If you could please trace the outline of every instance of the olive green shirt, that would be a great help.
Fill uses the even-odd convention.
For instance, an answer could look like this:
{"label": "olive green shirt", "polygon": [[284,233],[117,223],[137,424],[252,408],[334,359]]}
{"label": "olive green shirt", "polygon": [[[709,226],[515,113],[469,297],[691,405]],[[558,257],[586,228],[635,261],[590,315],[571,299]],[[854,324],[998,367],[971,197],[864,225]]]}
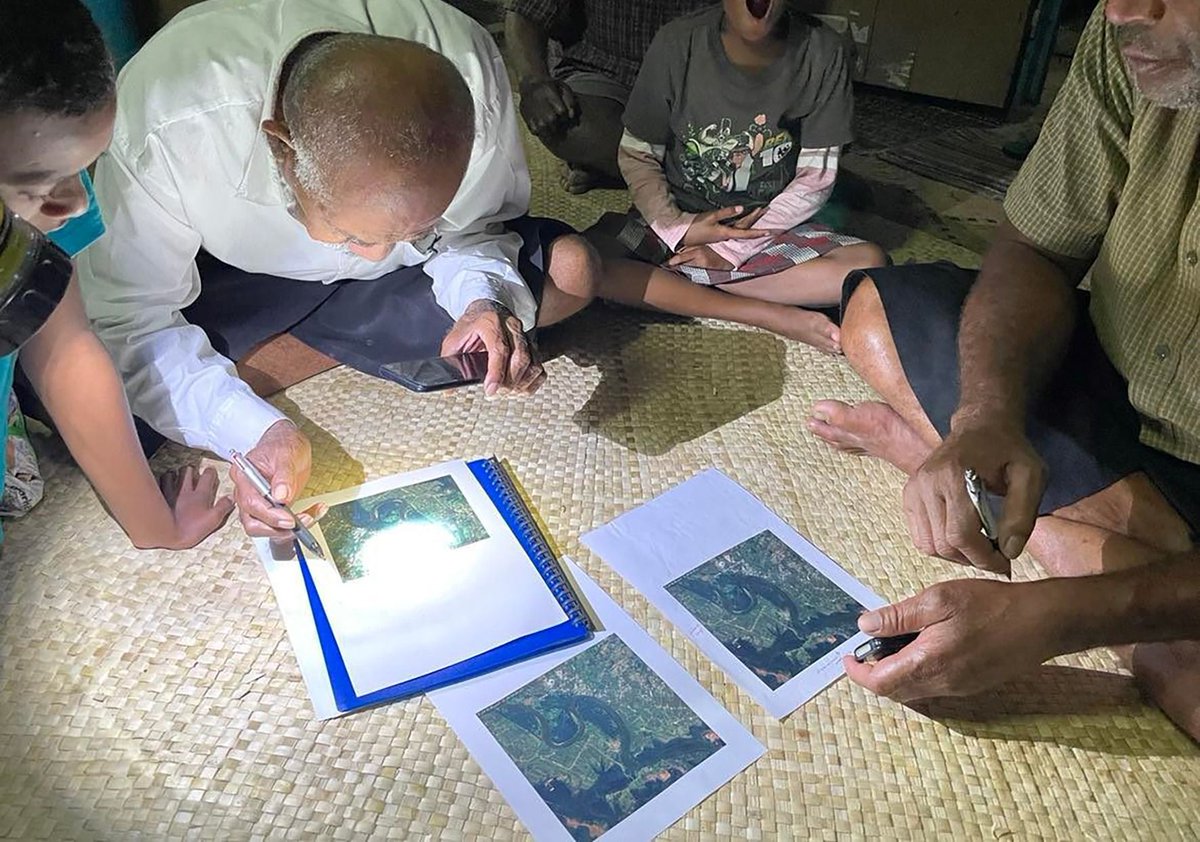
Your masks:
{"label": "olive green shirt", "polygon": [[1037,144],[1008,193],[1004,208],[1016,228],[1043,250],[1090,262],[1091,316],[1104,349],[1129,384],[1129,397],[1143,418],[1142,439],[1144,443],[1194,463],[1200,463],[1200,135],[1200,109],[1172,110],[1155,105],[1138,94],[1118,50],[1115,29],[1104,21],[1102,2],[1084,33],[1067,80],[1050,113]]}

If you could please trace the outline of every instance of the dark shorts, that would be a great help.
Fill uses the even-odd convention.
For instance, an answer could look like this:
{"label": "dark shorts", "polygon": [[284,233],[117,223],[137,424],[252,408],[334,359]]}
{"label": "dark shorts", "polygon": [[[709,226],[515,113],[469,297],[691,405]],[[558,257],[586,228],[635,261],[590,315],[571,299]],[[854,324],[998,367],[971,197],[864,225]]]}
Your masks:
{"label": "dark shorts", "polygon": [[[181,313],[188,322],[203,328],[216,351],[236,362],[262,341],[286,332],[340,362],[371,375],[378,375],[381,364],[438,356],[444,338],[454,321],[434,300],[431,280],[421,266],[404,267],[375,280],[343,280],[329,285],[245,272],[202,253],[198,260],[203,289],[197,300]],[[555,220],[524,216],[507,224],[508,229],[519,233],[524,241],[519,253],[518,269],[540,305],[544,283],[545,260],[551,243],[560,236],[575,232],[570,226]]]}
{"label": "dark shorts", "polygon": [[575,93],[582,96],[598,97],[614,101],[622,106],[627,105],[631,90],[615,78],[604,73],[563,60],[554,67],[552,74],[554,78],[566,84]]}
{"label": "dark shorts", "polygon": [[[1200,535],[1200,467],[1140,443],[1141,418],[1129,401],[1127,383],[1109,360],[1097,337],[1087,310],[1088,293],[1078,292],[1078,324],[1062,366],[1034,408],[1027,429],[1030,440],[1049,468],[1049,480],[1039,513],[1047,514],[1099,492],[1138,470],[1146,473],[1191,528],[1193,537]],[[977,273],[946,263],[874,269],[869,273],[878,290],[905,375],[923,409],[938,432],[945,437],[959,400],[957,337],[961,309]],[[847,278],[843,291],[843,310],[865,274],[857,271]]]}

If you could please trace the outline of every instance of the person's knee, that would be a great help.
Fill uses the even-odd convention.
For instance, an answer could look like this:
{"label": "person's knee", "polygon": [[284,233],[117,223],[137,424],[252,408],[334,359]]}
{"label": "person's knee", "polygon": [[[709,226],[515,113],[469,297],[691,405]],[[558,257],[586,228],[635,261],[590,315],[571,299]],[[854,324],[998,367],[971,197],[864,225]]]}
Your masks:
{"label": "person's knee", "polygon": [[855,369],[861,373],[867,367],[878,368],[880,364],[893,360],[898,360],[884,305],[874,282],[869,275],[860,281],[846,304],[841,324],[841,341],[844,354]]}
{"label": "person's knee", "polygon": [[1163,553],[1184,553],[1194,548],[1188,525],[1149,477],[1139,472],[1126,477],[1101,491],[1058,510],[1054,514],[1059,517],[1090,525],[1108,532],[1131,539]]}
{"label": "person's knee", "polygon": [[562,292],[576,298],[590,300],[597,296],[603,271],[603,263],[597,251],[588,241],[578,234],[567,234],[555,239],[550,247],[548,273],[550,282]]}
{"label": "person's knee", "polygon": [[869,241],[849,247],[851,251],[848,262],[851,270],[868,270],[887,266],[889,260],[887,252],[881,247]]}

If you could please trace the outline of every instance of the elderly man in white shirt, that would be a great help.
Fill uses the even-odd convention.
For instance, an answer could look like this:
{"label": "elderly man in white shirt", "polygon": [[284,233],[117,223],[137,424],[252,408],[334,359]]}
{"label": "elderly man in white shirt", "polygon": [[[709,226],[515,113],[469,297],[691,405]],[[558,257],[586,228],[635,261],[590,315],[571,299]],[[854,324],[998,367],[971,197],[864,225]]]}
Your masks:
{"label": "elderly man in white shirt", "polygon": [[[224,456],[239,449],[264,471],[278,499],[288,502],[303,489],[310,469],[310,445],[295,426],[238,379],[232,362],[267,337],[287,332],[338,360],[375,375],[385,363],[486,348],[489,362],[484,388],[533,392],[545,377],[526,333],[582,310],[594,293],[600,262],[588,245],[560,222],[527,218],[530,185],[504,63],[486,30],[439,0],[210,0],[181,15],[146,46],[121,75],[115,141],[98,166],[94,180],[109,232],[79,264],[88,313],[123,375],[134,413],[168,438]],[[232,472],[243,524],[251,535],[284,538],[292,520],[269,505],[236,469]]]}

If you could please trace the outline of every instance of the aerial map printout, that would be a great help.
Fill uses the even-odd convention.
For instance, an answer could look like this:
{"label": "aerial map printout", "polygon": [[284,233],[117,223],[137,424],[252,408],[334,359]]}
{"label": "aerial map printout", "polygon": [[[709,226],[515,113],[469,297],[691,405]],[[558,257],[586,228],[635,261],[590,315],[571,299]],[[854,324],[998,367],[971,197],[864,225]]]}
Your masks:
{"label": "aerial map printout", "polygon": [[589,642],[432,693],[430,697],[536,838],[573,840],[650,838],[671,825],[761,755],[764,748],[576,566],[569,569],[604,628]]}
{"label": "aerial map printout", "polygon": [[739,485],[717,470],[706,471],[583,537],[583,542],[640,591],[773,716],[784,717],[843,675],[841,659],[868,638],[856,629],[859,613],[885,603]]}

